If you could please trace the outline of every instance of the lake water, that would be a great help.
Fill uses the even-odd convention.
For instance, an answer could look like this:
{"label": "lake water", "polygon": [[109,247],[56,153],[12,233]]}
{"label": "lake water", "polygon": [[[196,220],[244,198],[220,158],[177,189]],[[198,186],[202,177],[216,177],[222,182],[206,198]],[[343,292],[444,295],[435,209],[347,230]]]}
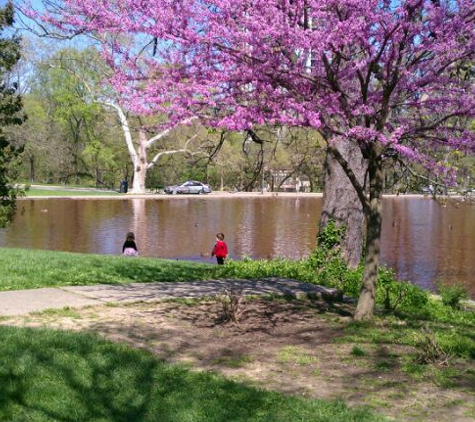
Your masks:
{"label": "lake water", "polygon": [[[142,256],[192,260],[210,262],[204,255],[209,254],[215,240],[215,232],[225,232],[231,258],[238,259],[247,256],[254,258],[267,258],[282,257],[297,259],[308,255],[314,247],[318,221],[321,211],[322,199],[316,196],[256,197],[241,197],[221,198],[208,196],[149,199],[40,199],[20,201],[16,218],[10,227],[0,231],[0,246],[42,249],[105,254],[119,254],[127,231],[135,231],[138,246]],[[432,200],[416,197],[384,198],[384,211],[382,249],[382,261],[395,269],[400,278],[410,280],[426,288],[433,288],[439,280],[464,283],[475,297],[475,207],[462,203],[443,206]]]}

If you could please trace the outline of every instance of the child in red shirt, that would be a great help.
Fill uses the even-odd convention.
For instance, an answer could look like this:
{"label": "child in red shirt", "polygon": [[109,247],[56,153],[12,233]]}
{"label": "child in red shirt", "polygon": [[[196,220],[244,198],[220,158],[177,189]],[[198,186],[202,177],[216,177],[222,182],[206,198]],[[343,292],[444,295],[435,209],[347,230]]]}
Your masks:
{"label": "child in red shirt", "polygon": [[227,256],[228,252],[227,244],[224,241],[224,234],[219,232],[216,236],[216,243],[211,253],[211,257],[216,256],[217,262],[217,264],[222,265],[224,264],[224,261]]}

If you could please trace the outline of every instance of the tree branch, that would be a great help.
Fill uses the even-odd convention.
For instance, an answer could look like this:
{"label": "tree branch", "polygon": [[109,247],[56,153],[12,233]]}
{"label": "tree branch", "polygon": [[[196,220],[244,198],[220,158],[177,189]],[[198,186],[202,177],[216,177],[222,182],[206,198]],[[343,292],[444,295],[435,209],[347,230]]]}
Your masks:
{"label": "tree branch", "polygon": [[148,149],[152,146],[154,142],[161,139],[167,135],[174,129],[179,126],[183,125],[187,125],[189,123],[198,118],[195,116],[190,118],[189,118],[177,124],[172,127],[167,129],[156,135],[148,140],[145,147]]}
{"label": "tree branch", "polygon": [[[192,156],[203,152],[197,152],[193,153],[188,150],[188,146],[191,141],[195,139],[198,135],[194,135],[194,136],[187,140],[185,144],[184,148],[179,149],[175,150],[163,151],[156,154],[155,156],[147,166],[147,170],[151,168],[157,163],[160,158],[161,157],[165,155],[169,155],[177,153],[186,153]],[[158,137],[153,137],[156,138]]]}

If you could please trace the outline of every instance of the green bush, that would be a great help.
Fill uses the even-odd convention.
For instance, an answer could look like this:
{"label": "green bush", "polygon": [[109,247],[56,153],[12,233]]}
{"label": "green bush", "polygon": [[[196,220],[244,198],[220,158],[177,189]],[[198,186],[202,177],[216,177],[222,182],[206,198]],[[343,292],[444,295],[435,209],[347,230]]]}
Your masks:
{"label": "green bush", "polygon": [[475,359],[475,340],[469,336],[465,335],[468,333],[459,332],[459,330],[455,328],[448,332],[440,333],[438,339],[439,343],[443,349],[449,351],[452,355],[468,359]]}
{"label": "green bush", "polygon": [[330,220],[328,224],[319,233],[317,237],[317,246],[319,250],[330,251],[335,251],[338,253],[341,249],[341,243],[345,236],[346,230],[346,226],[337,226],[333,220]]}
{"label": "green bush", "polygon": [[306,263],[315,274],[318,284],[336,288],[351,296],[355,296],[359,293],[362,277],[362,267],[355,270],[349,269],[342,255],[341,246],[346,230],[345,226],[338,226],[331,220],[324,229],[319,234],[317,238],[317,246],[308,259]]}
{"label": "green bush", "polygon": [[468,326],[473,325],[475,326],[475,312],[471,311],[466,311],[459,309],[455,309],[449,306],[444,305],[441,300],[435,298],[431,298],[427,307],[427,313],[425,319],[430,319],[430,320],[449,324],[454,323],[460,323]]}
{"label": "green bush", "polygon": [[228,260],[224,266],[215,266],[215,277],[230,278],[240,278],[249,279],[258,278],[281,277],[294,279],[306,282],[316,283],[317,281],[315,274],[307,264],[305,260],[299,261],[294,261],[281,259],[271,260],[253,260],[249,258],[245,258],[241,261]]}
{"label": "green bush", "polygon": [[460,309],[460,300],[468,298],[467,292],[464,286],[460,284],[456,284],[448,286],[441,283],[439,283],[437,287],[442,300],[442,302],[445,306],[449,306],[453,309]]}
{"label": "green bush", "polygon": [[393,270],[383,266],[379,268],[378,278],[377,303],[378,303],[383,305],[385,310],[390,312],[403,311],[412,313],[416,312],[418,313],[425,308],[428,303],[428,293],[419,287],[411,283],[397,280]]}
{"label": "green bush", "polygon": [[354,357],[361,357],[366,356],[367,353],[363,349],[356,345],[355,344],[350,352],[350,355]]}

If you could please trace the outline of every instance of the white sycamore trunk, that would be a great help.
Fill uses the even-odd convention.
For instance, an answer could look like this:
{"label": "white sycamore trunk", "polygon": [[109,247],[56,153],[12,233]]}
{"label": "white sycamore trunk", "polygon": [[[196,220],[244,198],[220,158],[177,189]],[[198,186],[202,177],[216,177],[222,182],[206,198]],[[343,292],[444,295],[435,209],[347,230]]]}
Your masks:
{"label": "white sycamore trunk", "polygon": [[[189,143],[196,138],[197,134],[187,140],[184,147],[174,150],[163,151],[156,154],[150,162],[148,160],[148,150],[154,143],[168,135],[174,128],[169,128],[163,131],[149,139],[147,139],[146,131],[142,128],[139,130],[137,148],[134,144],[127,117],[121,107],[114,103],[109,102],[108,105],[117,111],[128,150],[129,155],[133,165],[133,183],[131,188],[127,193],[134,194],[146,194],[146,182],[147,170],[155,166],[161,156],[178,153],[186,153],[192,155],[196,154],[188,150]],[[186,125],[196,118],[192,118],[181,122]]]}
{"label": "white sycamore trunk", "polygon": [[136,154],[130,158],[133,160],[133,167],[134,171],[132,188],[129,192],[132,194],[141,194],[146,192],[146,184],[145,184],[147,172],[147,146],[146,148],[147,141],[146,134],[144,130],[139,130],[139,140]]}

